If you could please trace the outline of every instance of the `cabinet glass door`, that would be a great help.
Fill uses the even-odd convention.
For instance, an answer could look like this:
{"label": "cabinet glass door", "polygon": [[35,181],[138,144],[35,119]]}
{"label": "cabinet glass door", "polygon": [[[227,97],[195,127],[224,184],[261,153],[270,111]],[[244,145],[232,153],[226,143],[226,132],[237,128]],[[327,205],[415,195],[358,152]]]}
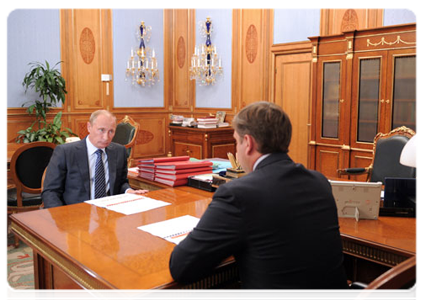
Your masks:
{"label": "cabinet glass door", "polygon": [[373,142],[374,137],[378,132],[379,105],[381,72],[381,58],[371,58],[369,59],[361,59],[359,69],[359,87],[358,96],[357,141],[362,142]]}
{"label": "cabinet glass door", "polygon": [[416,130],[416,56],[400,56],[394,58],[393,98],[392,101],[392,121],[391,130],[397,127],[404,126]]}
{"label": "cabinet glass door", "polygon": [[339,118],[340,114],[339,110],[340,90],[340,76],[341,62],[328,62],[323,64],[323,93],[322,97],[323,101],[322,106],[322,137],[331,138],[338,138],[339,126]]}

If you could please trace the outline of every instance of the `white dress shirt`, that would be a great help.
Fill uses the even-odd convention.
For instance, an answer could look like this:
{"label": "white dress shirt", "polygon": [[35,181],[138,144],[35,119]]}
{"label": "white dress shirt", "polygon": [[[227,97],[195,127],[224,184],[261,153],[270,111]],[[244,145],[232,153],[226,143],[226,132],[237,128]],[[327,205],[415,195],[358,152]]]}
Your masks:
{"label": "white dress shirt", "polygon": [[[89,165],[90,189],[90,194],[91,198],[89,199],[95,199],[95,185],[94,181],[95,171],[95,167],[97,156],[95,153],[99,148],[96,148],[90,141],[88,137],[86,138],[87,152]],[[107,193],[109,193],[110,189],[109,175],[109,171],[107,155],[105,149],[101,149],[103,152],[102,158],[105,170],[106,190]]]}

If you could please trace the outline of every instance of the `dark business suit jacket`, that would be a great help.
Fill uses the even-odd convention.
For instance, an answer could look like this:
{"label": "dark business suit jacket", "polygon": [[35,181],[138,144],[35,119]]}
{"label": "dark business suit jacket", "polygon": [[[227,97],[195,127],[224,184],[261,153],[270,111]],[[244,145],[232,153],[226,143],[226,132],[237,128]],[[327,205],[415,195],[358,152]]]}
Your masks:
{"label": "dark business suit jacket", "polygon": [[261,288],[272,289],[279,288],[294,289],[317,288],[323,289],[348,287],[343,267],[343,255],[336,206],[328,180],[318,172],[305,169],[301,164],[295,164],[286,153],[274,153],[260,162],[255,171],[245,176],[220,186],[214,195],[212,201],[196,227],[185,240],[175,247],[170,259],[170,270],[174,280],[184,283],[195,281],[209,274],[222,260],[233,255],[237,263],[243,288]]}
{"label": "dark business suit jacket", "polygon": [[[86,143],[86,138],[80,141],[61,145],[56,147],[47,168],[42,195],[43,202],[46,208],[79,203],[90,199],[90,189],[89,166]],[[106,149],[108,160],[109,169],[110,195],[114,195],[124,193],[129,187],[127,176],[127,153],[125,147],[115,143],[111,143]]]}

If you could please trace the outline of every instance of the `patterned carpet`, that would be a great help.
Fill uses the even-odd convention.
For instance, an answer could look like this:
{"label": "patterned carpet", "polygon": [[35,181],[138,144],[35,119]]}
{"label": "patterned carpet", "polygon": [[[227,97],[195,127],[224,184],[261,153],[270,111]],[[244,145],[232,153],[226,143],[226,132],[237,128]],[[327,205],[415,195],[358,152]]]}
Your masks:
{"label": "patterned carpet", "polygon": [[[34,281],[33,258],[33,254],[32,249],[22,242],[20,242],[19,247],[15,248],[12,246],[8,246],[7,252],[7,274],[8,278],[7,279],[10,286],[16,289],[34,289]],[[13,235],[9,234],[8,237],[8,245],[13,244]]]}

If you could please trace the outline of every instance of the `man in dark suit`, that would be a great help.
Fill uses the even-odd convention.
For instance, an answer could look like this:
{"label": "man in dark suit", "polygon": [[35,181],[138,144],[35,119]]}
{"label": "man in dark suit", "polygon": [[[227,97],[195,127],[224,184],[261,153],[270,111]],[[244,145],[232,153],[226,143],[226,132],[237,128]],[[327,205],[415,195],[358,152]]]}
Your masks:
{"label": "man in dark suit", "polygon": [[188,283],[205,277],[223,260],[233,255],[237,263],[243,288],[330,289],[347,288],[347,282],[343,267],[343,255],[336,206],[328,180],[321,174],[293,162],[287,154],[291,136],[291,124],[287,115],[277,105],[267,102],[257,102],[246,107],[233,119],[234,134],[237,144],[237,158],[247,175],[220,186],[215,193],[212,201],[194,230],[173,250],[170,260],[170,272],[175,280],[182,283]]}
{"label": "man in dark suit", "polygon": [[[78,203],[91,199],[112,195],[126,193],[133,193],[142,194],[148,192],[145,190],[132,190],[129,185],[127,177],[127,153],[124,146],[111,142],[114,136],[116,128],[116,117],[105,109],[93,112],[87,125],[89,135],[81,141],[60,145],[56,147],[47,168],[42,195],[44,206],[47,208]],[[96,186],[102,188],[96,192]],[[100,175],[96,177],[97,169]],[[96,178],[101,178],[99,182]]]}

